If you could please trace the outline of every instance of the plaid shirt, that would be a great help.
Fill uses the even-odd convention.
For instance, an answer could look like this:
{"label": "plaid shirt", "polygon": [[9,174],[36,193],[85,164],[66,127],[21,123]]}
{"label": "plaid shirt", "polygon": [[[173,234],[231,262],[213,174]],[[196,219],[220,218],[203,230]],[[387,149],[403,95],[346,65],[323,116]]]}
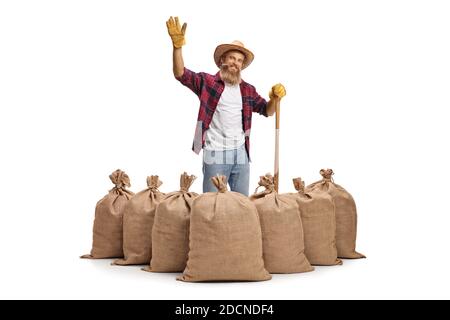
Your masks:
{"label": "plaid shirt", "polygon": [[[193,91],[198,97],[200,101],[200,105],[192,150],[198,154],[205,144],[206,132],[209,128],[213,116],[224,88],[224,83],[221,79],[219,72],[215,75],[211,75],[206,73],[196,73],[186,68],[182,76],[176,79]],[[243,105],[242,116],[243,129],[245,136],[245,145],[248,157],[250,161],[250,137],[252,116],[252,112],[256,112],[267,117],[267,101],[257,93],[255,87],[241,80],[240,87]]]}

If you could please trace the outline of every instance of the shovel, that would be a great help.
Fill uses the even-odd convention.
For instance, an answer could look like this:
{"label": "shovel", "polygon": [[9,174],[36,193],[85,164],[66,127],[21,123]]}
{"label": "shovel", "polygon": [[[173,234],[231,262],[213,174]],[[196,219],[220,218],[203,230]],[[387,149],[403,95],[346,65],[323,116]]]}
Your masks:
{"label": "shovel", "polygon": [[276,103],[276,120],[275,147],[275,151],[274,172],[274,184],[276,192],[278,193],[279,189],[279,138],[280,118],[280,99],[278,99]]}

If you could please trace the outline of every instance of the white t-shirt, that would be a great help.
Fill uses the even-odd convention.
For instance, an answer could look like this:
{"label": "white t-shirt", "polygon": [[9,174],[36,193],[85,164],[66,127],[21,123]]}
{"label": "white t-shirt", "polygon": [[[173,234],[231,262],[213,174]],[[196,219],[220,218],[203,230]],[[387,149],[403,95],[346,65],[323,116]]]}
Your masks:
{"label": "white t-shirt", "polygon": [[209,128],[206,133],[205,149],[210,150],[230,150],[240,148],[245,142],[245,135],[243,130],[242,117],[242,97],[239,84],[235,85],[225,84],[224,90],[220,98]]}

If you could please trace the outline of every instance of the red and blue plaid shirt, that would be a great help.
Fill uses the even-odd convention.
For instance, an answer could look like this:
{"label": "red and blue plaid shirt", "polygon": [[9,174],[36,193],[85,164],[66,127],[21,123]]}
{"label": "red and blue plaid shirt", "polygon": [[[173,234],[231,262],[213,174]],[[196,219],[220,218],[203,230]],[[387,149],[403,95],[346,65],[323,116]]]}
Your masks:
{"label": "red and blue plaid shirt", "polygon": [[[200,105],[192,150],[198,154],[205,144],[206,132],[209,128],[213,116],[224,88],[224,83],[220,76],[219,72],[215,75],[204,73],[196,73],[184,67],[184,72],[182,76],[177,79],[184,85],[193,91],[198,97],[200,101]],[[256,112],[267,117],[267,101],[257,93],[255,87],[241,80],[240,87],[243,105],[242,116],[243,129],[245,136],[245,145],[248,157],[250,161],[250,135],[251,129],[252,113]]]}

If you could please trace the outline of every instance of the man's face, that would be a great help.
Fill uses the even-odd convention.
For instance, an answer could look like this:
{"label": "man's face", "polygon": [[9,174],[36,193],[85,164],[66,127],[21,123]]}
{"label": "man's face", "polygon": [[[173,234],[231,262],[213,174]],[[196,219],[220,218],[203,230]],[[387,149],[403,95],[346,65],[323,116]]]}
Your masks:
{"label": "man's face", "polygon": [[237,51],[232,51],[225,53],[221,60],[223,65],[221,67],[221,75],[222,79],[226,82],[234,85],[239,83],[241,79],[240,76],[240,72],[242,68],[244,62],[245,56],[241,52]]}
{"label": "man's face", "polygon": [[245,57],[241,52],[237,51],[230,51],[225,54],[223,63],[227,65],[228,65],[228,70],[235,73],[239,71],[241,71],[244,61]]}

